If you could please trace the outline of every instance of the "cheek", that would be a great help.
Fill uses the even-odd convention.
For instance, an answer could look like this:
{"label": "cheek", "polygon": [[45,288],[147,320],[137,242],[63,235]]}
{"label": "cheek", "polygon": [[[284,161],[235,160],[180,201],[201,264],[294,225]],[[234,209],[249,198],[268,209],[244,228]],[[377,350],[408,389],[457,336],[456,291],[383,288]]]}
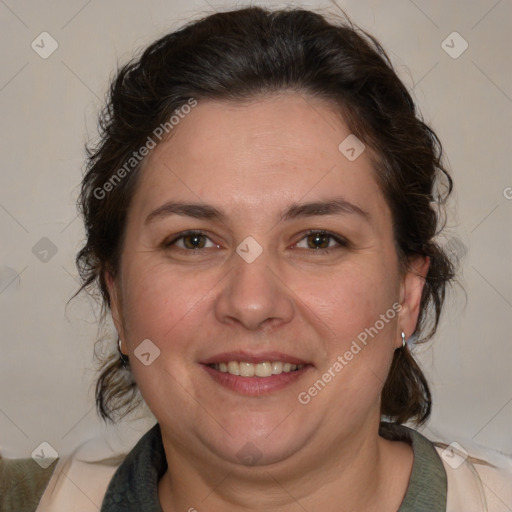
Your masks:
{"label": "cheek", "polygon": [[396,320],[396,313],[393,307],[399,297],[399,273],[390,271],[390,266],[376,262],[367,263],[361,261],[345,265],[312,279],[298,283],[294,290],[312,312],[323,321],[335,344],[344,345],[357,337],[360,333],[373,326],[384,315],[388,314],[385,319],[384,326],[378,323],[379,331],[387,332]]}
{"label": "cheek", "polygon": [[123,316],[128,345],[132,352],[142,340],[149,339],[162,350],[177,352],[187,347],[190,337],[206,317],[211,297],[222,279],[222,275],[212,275],[202,274],[200,279],[187,272],[170,272],[165,263],[157,265],[147,261],[135,261],[127,264],[124,275],[123,298]]}
{"label": "cheek", "polygon": [[317,346],[322,346],[325,354],[318,372],[304,388],[302,398],[311,399],[311,410],[329,410],[325,422],[331,422],[334,429],[350,418],[360,418],[372,403],[378,408],[381,391],[387,377],[393,356],[398,317],[398,275],[374,264],[363,272],[361,268],[351,267],[332,274],[328,278],[312,280],[296,293],[304,300],[304,311],[311,311],[310,316],[317,326],[323,326],[323,335]]}
{"label": "cheek", "polygon": [[[126,268],[124,292],[125,299],[123,313],[127,347],[130,354],[131,366],[137,385],[150,409],[162,421],[174,422],[170,416],[179,410],[184,415],[193,415],[195,411],[188,392],[192,388],[190,376],[196,363],[195,356],[197,334],[200,329],[203,337],[207,331],[202,327],[211,308],[211,294],[217,280],[205,277],[200,280],[186,274],[171,273],[164,265],[154,266],[141,264]],[[138,359],[143,340],[150,340],[158,349],[158,356],[146,366],[143,361]]]}
{"label": "cheek", "polygon": [[[321,383],[317,385],[317,377],[307,384],[314,387],[311,392],[316,393],[319,385],[322,390],[314,407],[329,408],[343,397],[343,406],[337,412],[333,411],[331,419],[335,424],[344,415],[357,417],[370,404],[377,404],[380,392],[386,380],[393,355],[398,320],[399,274],[390,271],[391,266],[385,262],[380,263],[373,257],[331,271],[327,277],[312,279],[298,291],[297,295],[304,298],[305,310],[314,312],[310,316],[317,326],[324,326],[320,344],[324,352],[319,370]],[[324,392],[322,385],[328,381]]]}

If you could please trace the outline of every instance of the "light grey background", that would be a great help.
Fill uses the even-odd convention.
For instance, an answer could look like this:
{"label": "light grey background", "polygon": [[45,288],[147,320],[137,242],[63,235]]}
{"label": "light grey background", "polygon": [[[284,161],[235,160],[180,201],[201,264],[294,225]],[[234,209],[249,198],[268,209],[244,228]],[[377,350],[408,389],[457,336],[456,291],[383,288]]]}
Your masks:
{"label": "light grey background", "polygon": [[[92,386],[94,374],[93,347],[96,336],[96,314],[85,296],[65,305],[78,286],[74,257],[84,234],[74,206],[84,160],[83,144],[95,132],[96,116],[117,61],[125,62],[136,50],[192,18],[235,6],[234,2],[158,0],[134,1],[63,0],[41,1],[0,0],[0,38],[2,46],[0,69],[1,147],[0,196],[0,452],[6,456],[27,456],[44,440],[62,454],[91,436],[107,432],[95,415]],[[471,439],[482,444],[512,452],[512,371],[511,322],[512,312],[511,231],[512,205],[512,73],[510,60],[512,3],[506,0],[454,1],[383,1],[338,0],[354,22],[377,37],[389,53],[399,73],[412,92],[425,118],[440,135],[456,186],[446,242],[458,254],[465,254],[461,279],[468,298],[459,290],[450,295],[441,327],[434,341],[416,350],[433,386],[434,410],[426,431],[432,438],[441,435],[446,439]],[[45,30],[58,42],[58,49],[44,60],[30,46]],[[138,422],[124,422],[117,430],[129,446],[153,420],[144,418]],[[444,51],[442,43],[455,30],[470,46],[456,59]],[[336,14],[337,6],[328,2],[295,2],[305,7],[322,7]],[[58,253],[47,252],[48,241],[39,242],[42,237],[50,239]],[[462,40],[446,41],[458,51]],[[455,234],[466,246],[466,250],[451,239]],[[285,5],[278,2],[256,2],[274,6]]]}

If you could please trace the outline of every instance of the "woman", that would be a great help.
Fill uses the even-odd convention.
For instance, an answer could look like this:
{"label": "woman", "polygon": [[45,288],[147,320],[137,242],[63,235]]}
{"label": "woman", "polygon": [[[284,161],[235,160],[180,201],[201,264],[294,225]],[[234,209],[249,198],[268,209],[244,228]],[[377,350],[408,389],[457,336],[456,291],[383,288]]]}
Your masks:
{"label": "woman", "polygon": [[[377,41],[348,23],[330,23],[318,14],[302,10],[274,11],[252,8],[209,16],[159,40],[117,74],[102,121],[102,141],[92,150],[80,200],[87,232],[87,242],[76,258],[85,288],[99,286],[106,311],[110,311],[117,331],[119,352],[106,361],[97,384],[97,407],[103,419],[116,421],[138,404],[139,393],[158,421],[111,475],[98,477],[93,501],[101,500],[101,511],[252,510],[363,510],[396,511],[487,510],[497,497],[504,504],[511,496],[505,471],[470,457],[449,447],[446,457],[422,435],[401,423],[422,424],[430,414],[431,398],[427,382],[408,349],[407,340],[426,340],[434,334],[453,267],[436,241],[443,205],[451,190],[451,178],[442,165],[442,147],[432,130],[421,121],[411,98]],[[445,195],[437,190],[440,178],[448,185]],[[456,470],[447,458],[463,458]],[[48,488],[40,509],[50,502]]]}

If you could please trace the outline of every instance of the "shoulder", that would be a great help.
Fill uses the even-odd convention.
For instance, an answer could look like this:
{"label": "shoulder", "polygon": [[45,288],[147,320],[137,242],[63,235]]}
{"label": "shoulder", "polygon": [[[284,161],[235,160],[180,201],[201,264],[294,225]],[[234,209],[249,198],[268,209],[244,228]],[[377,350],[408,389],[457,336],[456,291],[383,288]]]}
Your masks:
{"label": "shoulder", "polygon": [[154,420],[149,416],[131,420],[128,428],[121,428],[107,429],[99,435],[85,442],[69,455],[60,459],[56,465],[53,475],[41,498],[36,512],[98,512],[102,507],[107,490],[112,481],[115,474],[136,449],[141,442],[148,434],[148,428],[155,429]]}
{"label": "shoulder", "polygon": [[93,439],[84,443],[72,453],[59,459],[56,464],[51,478],[39,502],[36,512],[70,512],[74,511],[87,512],[98,512],[101,508],[102,501],[109,483],[116,470],[125,458],[125,454],[117,454],[113,452],[104,439]]}
{"label": "shoulder", "polygon": [[512,456],[498,451],[483,447],[473,442],[463,440],[449,444],[440,442],[434,444],[444,466],[447,477],[448,493],[447,512],[455,512],[461,510],[468,512],[486,511],[491,512],[503,512],[512,510]]}
{"label": "shoulder", "polygon": [[[434,449],[442,464],[446,477],[447,503],[446,508],[447,512],[512,512],[512,455],[481,446],[473,441],[460,438],[456,441],[447,440],[446,436],[440,435],[429,430],[428,436],[422,429],[416,430],[406,426],[389,425],[388,428],[393,427],[394,431],[402,435],[408,435],[413,444],[419,445],[418,441],[422,441],[420,446],[425,449],[425,443]],[[432,450],[415,450],[415,455],[423,455]],[[430,485],[434,484],[429,474],[426,477]]]}

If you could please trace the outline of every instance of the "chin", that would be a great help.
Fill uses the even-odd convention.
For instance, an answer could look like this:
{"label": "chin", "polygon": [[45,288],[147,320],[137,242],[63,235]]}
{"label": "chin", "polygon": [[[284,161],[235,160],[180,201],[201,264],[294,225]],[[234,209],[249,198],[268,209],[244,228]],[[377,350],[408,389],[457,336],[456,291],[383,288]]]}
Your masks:
{"label": "chin", "polygon": [[308,436],[305,431],[304,423],[291,420],[293,414],[289,416],[290,421],[287,426],[286,414],[277,418],[275,414],[266,420],[259,415],[251,420],[240,421],[236,424],[231,423],[215,430],[219,436],[212,437],[213,432],[209,431],[206,442],[219,457],[237,465],[252,466],[262,466],[275,464],[287,459],[304,447]]}

